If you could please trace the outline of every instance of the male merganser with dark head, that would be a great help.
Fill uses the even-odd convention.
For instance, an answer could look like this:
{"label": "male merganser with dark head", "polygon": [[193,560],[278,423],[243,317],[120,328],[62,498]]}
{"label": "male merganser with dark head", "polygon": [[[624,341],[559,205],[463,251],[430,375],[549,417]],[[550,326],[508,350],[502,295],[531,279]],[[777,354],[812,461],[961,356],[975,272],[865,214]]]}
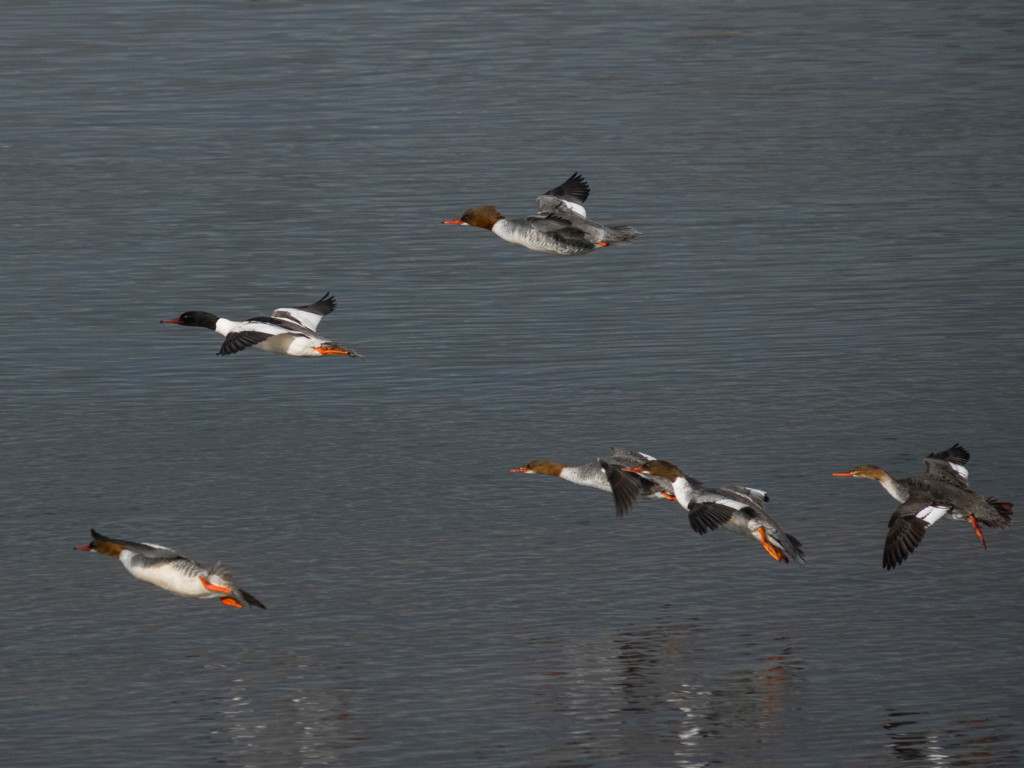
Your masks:
{"label": "male merganser with dark head", "polygon": [[568,180],[538,198],[538,213],[524,218],[507,219],[492,206],[480,206],[469,209],[458,219],[446,220],[442,223],[472,226],[487,229],[506,241],[524,246],[535,251],[557,255],[577,255],[589,252],[596,248],[631,241],[639,237],[640,232],[632,226],[607,226],[587,219],[583,205],[589,194],[589,185],[580,174],[574,173]]}
{"label": "male merganser with dark head", "polygon": [[956,520],[969,522],[986,550],[987,546],[979,524],[1001,529],[1009,528],[1012,520],[1012,504],[985,497],[969,489],[966,465],[970,455],[958,442],[946,451],[930,454],[925,458],[926,471],[923,475],[897,480],[876,465],[859,465],[849,472],[833,473],[834,476],[870,478],[878,481],[892,497],[902,503],[891,516],[883,554],[883,567],[890,571],[908,558],[921,542],[927,529],[944,515]]}
{"label": "male merganser with dark head", "polygon": [[158,545],[113,539],[91,530],[93,539],[88,545],[76,546],[75,550],[92,551],[118,558],[127,570],[136,578],[177,594],[189,597],[204,598],[219,597],[223,604],[241,608],[246,604],[265,609],[264,605],[250,594],[238,587],[228,570],[219,563],[206,568],[168,548]]}
{"label": "male merganser with dark head", "polygon": [[633,467],[624,468],[626,472],[640,473],[644,476],[661,477],[668,481],[679,504],[687,510],[691,527],[699,534],[703,535],[719,527],[724,527],[759,540],[766,551],[777,561],[788,563],[792,560],[803,564],[805,560],[800,541],[787,533],[764,511],[768,497],[764,491],[747,487],[731,485],[718,488],[706,487],[695,478],[682,472],[678,467],[666,461],[652,460]]}
{"label": "male merganser with dark head", "polygon": [[670,485],[659,478],[640,477],[622,471],[623,467],[652,458],[648,455],[626,449],[613,447],[611,455],[583,465],[571,466],[552,461],[538,460],[508,471],[516,473],[543,474],[557,476],[576,484],[600,489],[612,493],[615,501],[617,516],[623,516],[638,498],[672,498]]}
{"label": "male merganser with dark head", "polygon": [[315,302],[309,305],[276,309],[270,317],[258,317],[243,321],[234,321],[203,311],[187,311],[175,319],[159,321],[166,323],[209,328],[226,337],[217,355],[230,355],[253,345],[266,351],[292,356],[315,357],[326,355],[347,355],[360,358],[355,352],[316,334],[316,330],[323,316],[332,313],[336,306],[336,299],[328,293]]}

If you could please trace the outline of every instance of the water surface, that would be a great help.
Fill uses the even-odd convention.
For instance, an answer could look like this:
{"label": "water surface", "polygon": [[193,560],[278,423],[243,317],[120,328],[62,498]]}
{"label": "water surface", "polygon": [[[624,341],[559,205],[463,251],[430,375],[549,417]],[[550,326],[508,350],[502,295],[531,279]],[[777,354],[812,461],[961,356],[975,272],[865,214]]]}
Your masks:
{"label": "water surface", "polygon": [[[6,765],[163,765],[544,766],[1017,766],[1024,757],[1024,684],[1014,650],[1021,641],[1022,546],[1016,531],[992,532],[985,552],[967,526],[943,521],[901,569],[881,571],[881,545],[894,503],[877,485],[830,477],[859,463],[879,463],[900,477],[920,472],[922,456],[961,441],[971,452],[972,487],[1004,500],[1020,500],[1022,326],[1021,15],[1015,3],[921,4],[591,3],[581,10],[540,3],[122,2],[8,3],[0,29],[2,298],[9,320],[2,383],[6,559],[0,750]],[[617,520],[609,495],[506,470],[538,457],[579,464],[622,444],[666,457],[710,484],[741,481],[769,490],[772,515],[806,545],[806,566],[778,566],[755,544],[723,532],[697,538],[676,505],[650,501]],[[592,183],[591,216],[643,229],[640,242],[568,260],[533,254],[478,230],[439,225],[477,203],[526,215],[536,196],[578,170]],[[192,308],[240,319],[316,298],[329,289],[340,303],[320,328],[365,359],[292,360],[252,351],[221,359],[212,333],[157,323]],[[74,552],[90,530],[177,547],[204,563],[222,559],[269,610],[262,613],[185,600],[132,580],[115,561]]]}

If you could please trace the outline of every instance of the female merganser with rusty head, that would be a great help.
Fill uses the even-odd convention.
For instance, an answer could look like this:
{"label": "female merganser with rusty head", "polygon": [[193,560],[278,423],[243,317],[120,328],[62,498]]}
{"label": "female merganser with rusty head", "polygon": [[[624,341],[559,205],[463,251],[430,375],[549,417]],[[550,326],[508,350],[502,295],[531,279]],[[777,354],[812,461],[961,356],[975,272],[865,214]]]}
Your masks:
{"label": "female merganser with rusty head", "polygon": [[986,550],[987,546],[979,523],[998,529],[1010,528],[1012,518],[1012,504],[985,497],[969,489],[966,465],[970,455],[958,442],[946,451],[930,454],[925,458],[926,471],[923,475],[897,480],[876,465],[859,465],[849,472],[833,473],[834,476],[870,478],[878,481],[892,497],[901,502],[890,518],[889,527],[883,552],[883,567],[890,571],[906,560],[921,542],[927,529],[944,515],[955,520],[969,522]]}
{"label": "female merganser with rusty head", "polygon": [[316,334],[316,330],[323,316],[333,312],[337,301],[329,293],[310,305],[275,309],[270,317],[258,317],[243,321],[234,321],[203,311],[187,311],[175,319],[159,321],[166,323],[209,328],[226,337],[217,355],[230,355],[251,346],[255,346],[266,351],[290,356],[315,357],[326,355],[347,355],[360,358],[355,352]]}
{"label": "female merganser with rusty head", "polygon": [[250,594],[238,587],[228,570],[219,563],[206,568],[168,548],[158,545],[113,539],[91,530],[93,540],[87,545],[75,547],[76,550],[92,551],[118,558],[127,570],[136,578],[177,594],[189,597],[204,598],[219,597],[223,604],[241,608],[246,604],[265,609],[264,605]]}
{"label": "female merganser with rusty head", "polygon": [[731,485],[718,488],[706,487],[695,478],[682,472],[678,467],[666,461],[652,460],[633,467],[627,467],[624,471],[663,478],[671,483],[672,490],[678,502],[688,513],[690,524],[694,531],[702,535],[721,527],[758,539],[766,551],[777,561],[788,563],[792,560],[803,564],[805,560],[800,541],[787,533],[766,513],[765,507],[768,497],[764,491],[747,487]]}
{"label": "female merganser with rusty head", "polygon": [[492,206],[480,206],[469,209],[458,219],[446,220],[442,223],[477,227],[489,230],[506,241],[524,246],[530,250],[557,255],[577,255],[589,252],[597,248],[631,241],[639,237],[640,232],[632,226],[607,226],[587,219],[583,205],[589,194],[589,185],[580,174],[574,173],[568,180],[538,198],[538,213],[520,219],[507,219]]}
{"label": "female merganser with rusty head", "polygon": [[612,447],[610,456],[597,459],[585,465],[569,466],[554,461],[538,460],[508,471],[516,473],[543,474],[557,476],[576,484],[611,492],[615,501],[617,516],[623,516],[638,498],[673,498],[669,484],[660,478],[638,476],[624,472],[623,468],[654,457],[627,449]]}

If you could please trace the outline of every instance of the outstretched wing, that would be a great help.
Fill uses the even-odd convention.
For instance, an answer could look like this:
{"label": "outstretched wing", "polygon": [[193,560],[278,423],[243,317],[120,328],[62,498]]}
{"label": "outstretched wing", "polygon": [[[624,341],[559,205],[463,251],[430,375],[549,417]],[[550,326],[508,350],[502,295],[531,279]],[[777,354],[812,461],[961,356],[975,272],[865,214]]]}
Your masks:
{"label": "outstretched wing", "polygon": [[336,300],[329,292],[312,304],[296,307],[278,308],[272,313],[272,317],[287,320],[295,323],[310,331],[316,331],[322,317],[334,311],[336,307]]}
{"label": "outstretched wing", "polygon": [[566,181],[537,198],[538,212],[537,216],[530,219],[543,218],[552,218],[576,226],[581,222],[587,222],[587,213],[583,204],[589,195],[590,187],[580,174],[574,173]]}
{"label": "outstretched wing", "polygon": [[730,520],[734,512],[743,505],[735,507],[721,501],[699,501],[693,500],[688,507],[688,517],[692,529],[699,534],[703,535],[716,529]]}
{"label": "outstretched wing", "polygon": [[633,467],[648,461],[656,460],[654,456],[642,452],[636,451],[626,448],[614,446],[610,448],[611,454],[608,461],[617,462],[621,462],[622,466],[626,466]]}
{"label": "outstretched wing", "polygon": [[941,452],[929,454],[924,460],[926,467],[926,475],[935,479],[950,483],[958,487],[967,489],[969,473],[965,466],[971,455],[957,442],[951,448]]}
{"label": "outstretched wing", "polygon": [[[613,446],[610,450],[611,454],[605,460],[613,467],[634,467],[649,461],[656,460],[654,456],[626,448]],[[639,483],[638,496],[653,496],[659,493],[674,497],[671,483],[665,478],[653,475],[624,473],[637,479]]]}
{"label": "outstretched wing", "polygon": [[230,355],[241,351],[247,348],[258,344],[276,334],[274,334],[252,330],[244,330],[230,333],[226,337],[217,355]]}
{"label": "outstretched wing", "polygon": [[578,217],[571,218],[567,215],[561,215],[554,209],[545,213],[539,213],[524,217],[532,229],[545,234],[560,234],[564,236],[580,238],[580,233],[575,225]]}
{"label": "outstretched wing", "polygon": [[950,508],[946,506],[937,506],[918,499],[912,498],[895,510],[889,522],[889,527],[883,551],[883,565],[886,570],[891,570],[906,560],[921,542],[928,528],[947,513]]}
{"label": "outstretched wing", "polygon": [[627,513],[641,493],[643,484],[639,477],[631,473],[624,472],[605,461],[600,459],[600,466],[608,481],[615,500],[617,516],[622,516]]}
{"label": "outstretched wing", "polygon": [[129,551],[141,553],[151,558],[160,558],[173,559],[181,557],[178,553],[171,549],[160,545],[116,539],[106,536],[92,529],[91,534],[94,541],[108,542],[120,545]]}
{"label": "outstretched wing", "polygon": [[749,487],[734,485],[728,485],[718,489],[722,494],[726,495],[735,501],[740,502],[758,512],[765,513],[765,505],[770,499],[765,491]]}
{"label": "outstretched wing", "polygon": [[739,486],[725,486],[716,490],[705,489],[699,492],[688,508],[691,527],[698,533],[702,535],[717,528],[731,519],[734,513],[746,510],[751,514],[764,513],[764,502],[768,499],[763,491]]}
{"label": "outstretched wing", "polygon": [[573,203],[583,207],[590,195],[590,186],[585,178],[578,173],[574,173],[553,189],[549,189],[540,198],[557,198],[568,203]]}

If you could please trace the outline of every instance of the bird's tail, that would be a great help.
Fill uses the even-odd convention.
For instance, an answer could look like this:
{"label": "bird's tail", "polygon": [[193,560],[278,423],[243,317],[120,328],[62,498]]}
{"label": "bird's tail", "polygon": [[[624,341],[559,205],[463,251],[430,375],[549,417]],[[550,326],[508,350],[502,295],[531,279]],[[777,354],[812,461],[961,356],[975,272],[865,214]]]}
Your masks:
{"label": "bird's tail", "polygon": [[263,604],[256,598],[252,595],[246,591],[239,588],[238,590],[239,594],[243,597],[248,604],[265,610],[266,606]]}
{"label": "bird's tail", "polygon": [[991,520],[982,520],[980,521],[991,527],[1002,528],[1007,528],[1012,524],[1013,504],[1009,502],[1001,502],[992,497],[988,497],[986,500],[989,505],[995,512],[997,517]]}
{"label": "bird's tail", "polygon": [[634,227],[627,225],[621,225],[607,227],[608,232],[605,240],[610,243],[618,243],[629,242],[639,237],[642,233]]}

